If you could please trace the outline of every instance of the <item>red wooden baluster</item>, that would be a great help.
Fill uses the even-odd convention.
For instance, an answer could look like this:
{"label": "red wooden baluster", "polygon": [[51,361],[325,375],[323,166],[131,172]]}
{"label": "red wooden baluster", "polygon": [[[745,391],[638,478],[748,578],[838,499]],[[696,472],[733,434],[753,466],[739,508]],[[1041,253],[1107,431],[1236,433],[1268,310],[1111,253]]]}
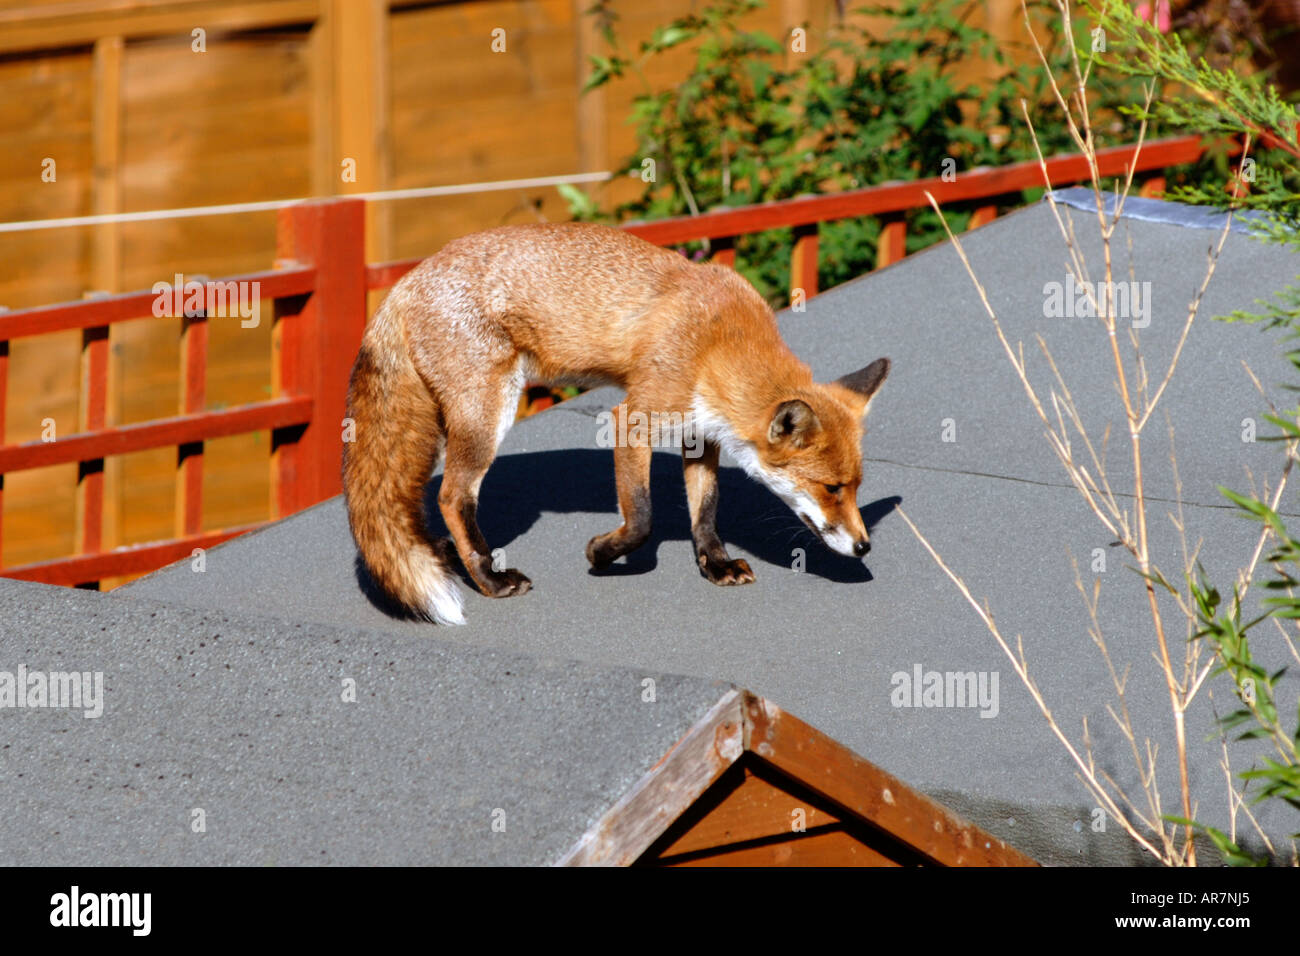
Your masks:
{"label": "red wooden baluster", "polygon": [[906,254],[906,223],[900,218],[888,221],[883,224],[878,246],[877,268],[883,268],[904,258]]}
{"label": "red wooden baluster", "polygon": [[710,240],[711,257],[710,261],[715,264],[726,266],[734,269],[736,256],[735,243],[734,237],[720,237]]}
{"label": "red wooden baluster", "polygon": [[[109,347],[109,327],[105,325],[84,329],[82,337],[82,370],[79,432],[91,432],[102,430],[106,424],[107,390]],[[78,479],[76,552],[80,554],[99,553],[103,548],[103,457],[80,462]]]}
{"label": "red wooden baluster", "polygon": [[1162,197],[1166,190],[1166,179],[1162,176],[1156,176],[1148,179],[1142,184],[1139,190],[1140,197],[1157,198]]}
{"label": "red wooden baluster", "polygon": [[[5,441],[7,385],[9,361],[9,341],[0,339],[0,447],[4,447]],[[3,523],[4,473],[0,471],[0,567],[4,567],[3,556]],[[6,311],[2,306],[0,312]]]}
{"label": "red wooden baluster", "polygon": [[796,227],[794,231],[794,242],[791,259],[791,300],[795,300],[795,289],[802,289],[804,301],[813,298],[818,292],[818,272],[819,238],[817,223]]}
{"label": "red wooden baluster", "polygon": [[997,218],[998,213],[997,206],[993,205],[978,207],[971,217],[968,224],[967,231],[973,230],[987,224]]}
{"label": "red wooden baluster", "polygon": [[[206,405],[206,373],[208,346],[208,315],[181,316],[181,339],[180,410],[183,415],[203,412]],[[178,538],[199,533],[202,526],[202,493],[204,450],[204,441],[179,444],[177,451],[175,534]],[[236,310],[229,318],[238,321],[238,314]]]}

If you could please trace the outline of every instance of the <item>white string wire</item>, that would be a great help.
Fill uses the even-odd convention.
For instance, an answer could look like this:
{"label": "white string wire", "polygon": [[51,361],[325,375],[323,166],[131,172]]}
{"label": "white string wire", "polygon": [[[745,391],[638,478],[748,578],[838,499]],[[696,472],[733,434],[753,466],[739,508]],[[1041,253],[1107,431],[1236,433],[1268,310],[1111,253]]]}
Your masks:
{"label": "white string wire", "polygon": [[[276,200],[195,207],[0,223],[0,233],[12,233],[78,226],[151,221],[279,210],[311,199],[305,198]],[[607,181],[614,176],[609,172],[595,172],[569,175],[368,192],[316,198],[327,199],[343,198],[379,201],[434,197]]]}

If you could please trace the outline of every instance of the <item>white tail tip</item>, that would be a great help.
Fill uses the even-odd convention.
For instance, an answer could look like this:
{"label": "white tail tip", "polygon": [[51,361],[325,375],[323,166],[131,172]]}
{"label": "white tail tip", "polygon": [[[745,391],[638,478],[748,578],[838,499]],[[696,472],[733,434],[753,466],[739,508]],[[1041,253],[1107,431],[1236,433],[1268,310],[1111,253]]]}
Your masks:
{"label": "white tail tip", "polygon": [[416,573],[416,590],[424,596],[423,611],[430,620],[442,625],[463,625],[467,623],[462,610],[462,595],[452,576],[427,547],[413,549],[411,557],[412,568]]}
{"label": "white tail tip", "polygon": [[449,578],[442,578],[426,589],[426,610],[430,618],[438,624],[451,625],[463,625],[467,623],[462,610],[462,596],[459,589]]}

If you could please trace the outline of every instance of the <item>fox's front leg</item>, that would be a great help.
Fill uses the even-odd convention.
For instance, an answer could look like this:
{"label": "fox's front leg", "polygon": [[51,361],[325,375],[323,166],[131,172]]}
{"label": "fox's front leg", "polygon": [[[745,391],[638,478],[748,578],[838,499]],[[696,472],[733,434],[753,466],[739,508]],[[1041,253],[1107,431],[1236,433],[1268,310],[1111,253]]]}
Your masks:
{"label": "fox's front leg", "polygon": [[703,576],[717,585],[734,585],[751,583],[756,579],[748,563],[742,559],[730,559],[717,533],[716,520],[718,493],[717,471],[719,460],[719,446],[713,441],[704,441],[693,448],[683,446],[684,477],[692,528],[692,536],[698,565]]}
{"label": "fox's front leg", "polygon": [[593,567],[599,570],[606,567],[618,558],[638,548],[648,539],[651,529],[650,475],[652,448],[648,442],[640,445],[617,445],[614,450],[615,473],[618,501],[624,524],[614,531],[593,537],[587,545],[586,556]]}
{"label": "fox's front leg", "polygon": [[438,499],[441,512],[463,563],[480,592],[491,597],[504,597],[523,594],[531,588],[531,580],[515,568],[500,571],[493,569],[490,549],[477,523],[476,517],[478,489],[495,453],[491,436],[449,432],[443,480]]}

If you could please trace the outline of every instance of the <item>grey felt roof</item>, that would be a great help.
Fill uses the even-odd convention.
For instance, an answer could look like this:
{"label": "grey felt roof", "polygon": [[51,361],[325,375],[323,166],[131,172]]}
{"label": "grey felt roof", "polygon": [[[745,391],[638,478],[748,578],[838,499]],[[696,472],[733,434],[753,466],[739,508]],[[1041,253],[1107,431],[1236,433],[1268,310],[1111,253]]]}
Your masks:
{"label": "grey felt roof", "polygon": [[[546,864],[554,862],[728,690],[724,685],[695,678],[553,660],[449,641],[441,634],[396,635],[352,626],[294,622],[233,610],[200,610],[173,604],[0,580],[0,670],[104,672],[103,715],[89,719],[79,710],[0,710],[0,865]],[[643,701],[644,679],[655,679],[655,702]],[[355,702],[344,702],[344,677],[355,680]],[[193,832],[194,809],[203,810],[206,832]]]}
{"label": "grey felt roof", "polygon": [[[366,674],[391,680],[397,734],[383,734],[390,715],[376,712],[353,759],[372,762],[402,813],[414,813],[418,795],[455,802],[422,784],[411,736],[429,726],[422,743],[447,753],[473,796],[464,818],[474,821],[506,791],[528,806],[530,777],[507,771],[507,739],[469,732],[471,715],[494,716],[493,682],[478,670],[489,652],[588,662],[625,676],[588,676],[580,686],[601,699],[602,720],[648,720],[610,687],[645,672],[697,675],[680,716],[703,713],[713,679],[748,687],[1045,863],[1141,861],[1118,827],[1090,830],[1092,800],[988,632],[893,511],[898,502],[996,615],[1009,637],[1022,632],[1032,673],[1065,728],[1075,735],[1086,716],[1102,767],[1131,785],[1133,764],[1106,713],[1111,681],[1086,632],[1087,619],[1067,553],[1073,552],[1087,578],[1094,548],[1105,549],[1101,618],[1117,661],[1133,665],[1128,702],[1137,726],[1158,741],[1166,801],[1174,794],[1172,726],[1163,684],[1155,668],[1145,598],[1126,561],[1064,478],[952,247],[942,245],[814,298],[804,313],[781,316],[787,341],[825,379],[889,355],[894,369],[872,409],[860,503],[874,534],[866,564],[831,554],[773,497],[724,459],[719,523],[730,550],[752,562],[759,580],[749,587],[720,589],[702,580],[692,560],[678,454],[656,452],[653,471],[654,535],[647,546],[601,577],[590,572],[582,552],[588,538],[617,524],[611,453],[596,447],[597,412],[618,402],[615,390],[594,391],[516,426],[483,484],[479,519],[489,542],[534,580],[531,593],[498,602],[467,592],[467,627],[446,630],[388,617],[362,596],[342,502],[336,499],[209,551],[203,574],[178,564],[101,598],[67,594],[128,617],[139,598],[230,614],[229,608],[306,626],[260,624],[273,638],[237,654],[245,696],[196,692],[190,706],[167,702],[164,690],[184,683],[191,639],[167,638],[184,658],[155,681],[165,738],[140,736],[140,753],[172,754],[172,734],[219,735],[223,727],[278,735],[293,755],[283,786],[315,790],[279,804],[278,827],[296,827],[291,807],[326,805],[333,778],[311,747],[281,728],[286,718],[332,731],[345,716],[329,700],[345,662],[395,661]],[[1241,442],[1242,422],[1265,408],[1238,361],[1245,358],[1277,402],[1288,373],[1276,335],[1210,320],[1272,291],[1300,272],[1296,256],[1231,234],[1160,414],[1148,429],[1145,467],[1150,494],[1171,499],[1164,411],[1174,424],[1189,536],[1217,542],[1203,560],[1221,580],[1250,554],[1252,528],[1227,509],[1215,486],[1247,487],[1245,468],[1270,476],[1276,447]],[[1043,334],[1091,425],[1121,422],[1109,357],[1095,321],[1043,318],[1044,283],[1066,281],[1066,255],[1047,206],[1010,214],[964,238],[1011,340],[1024,339],[1035,382],[1050,381],[1032,338]],[[1125,219],[1116,237],[1122,267],[1152,285],[1153,320],[1140,332],[1152,377],[1160,380],[1216,234],[1179,225]],[[924,670],[999,672],[999,713],[987,720],[975,709],[899,709],[891,705],[891,676]],[[1205,698],[1189,719],[1196,793],[1204,819],[1223,826],[1227,808]],[[635,761],[578,741],[563,745],[580,773],[629,782]],[[231,757],[210,767],[207,782],[261,821],[253,787],[225,781]],[[1151,509],[1153,549],[1165,570],[1177,574],[1176,543],[1162,505]],[[47,816],[72,805],[71,784],[61,775],[57,790],[19,790]],[[1111,481],[1123,488],[1130,467],[1120,429],[1111,439]],[[1091,264],[1098,263],[1095,216],[1074,213]],[[450,855],[489,859],[491,844],[447,838]],[[276,690],[304,708],[275,719],[263,696]],[[1295,820],[1268,808],[1261,820],[1275,834],[1295,832]],[[574,691],[570,718],[579,729],[595,719]],[[141,664],[105,644],[105,670]],[[367,826],[387,827],[387,807],[357,810]],[[550,684],[537,667],[526,680],[543,699]],[[51,624],[36,623],[27,644],[40,649]],[[389,844],[403,861],[417,856],[410,839]],[[627,733],[648,752],[668,737]],[[806,550],[806,572],[790,570],[796,548]],[[331,833],[327,814],[304,833]],[[473,747],[502,759],[479,765]],[[519,727],[496,711],[494,728]],[[297,640],[316,650],[300,662]]]}

